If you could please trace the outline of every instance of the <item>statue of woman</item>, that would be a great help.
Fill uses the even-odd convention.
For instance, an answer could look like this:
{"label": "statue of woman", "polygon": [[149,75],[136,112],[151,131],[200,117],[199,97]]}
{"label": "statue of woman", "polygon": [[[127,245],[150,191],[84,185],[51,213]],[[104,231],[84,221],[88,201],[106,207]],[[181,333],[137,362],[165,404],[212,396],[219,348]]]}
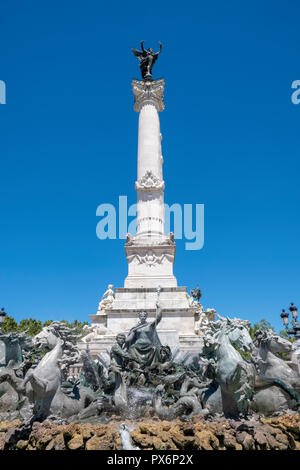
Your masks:
{"label": "statue of woman", "polygon": [[153,66],[162,50],[162,45],[159,41],[160,49],[156,54],[152,49],[153,48],[147,48],[149,49],[145,50],[143,45],[144,41],[141,41],[141,51],[138,50],[133,48],[132,49],[133,54],[137,57],[140,62],[140,67],[143,80],[152,80],[152,70]]}
{"label": "statue of woman", "polygon": [[131,329],[126,339],[125,345],[130,355],[134,361],[143,366],[149,366],[155,362],[160,362],[160,354],[161,344],[156,329],[157,324],[161,321],[162,315],[162,310],[158,302],[156,304],[156,316],[154,321],[150,323],[147,322],[148,312],[143,311],[139,313],[139,324]]}
{"label": "statue of woman", "polygon": [[113,285],[108,285],[108,289],[107,290],[103,295],[98,307],[98,311],[97,314],[99,314],[99,313],[107,308],[110,308],[115,298],[115,295],[113,289]]}

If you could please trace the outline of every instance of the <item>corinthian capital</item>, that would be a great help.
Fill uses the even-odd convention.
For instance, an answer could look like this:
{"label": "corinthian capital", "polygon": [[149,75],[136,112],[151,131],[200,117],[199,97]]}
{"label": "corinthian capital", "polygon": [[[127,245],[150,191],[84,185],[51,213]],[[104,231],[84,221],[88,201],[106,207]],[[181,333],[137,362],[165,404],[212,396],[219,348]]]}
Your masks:
{"label": "corinthian capital", "polygon": [[139,112],[142,106],[146,104],[151,104],[155,106],[158,111],[163,111],[164,107],[163,95],[165,83],[163,79],[153,81],[145,81],[133,80],[132,83],[133,91],[135,100],[134,105],[134,111]]}

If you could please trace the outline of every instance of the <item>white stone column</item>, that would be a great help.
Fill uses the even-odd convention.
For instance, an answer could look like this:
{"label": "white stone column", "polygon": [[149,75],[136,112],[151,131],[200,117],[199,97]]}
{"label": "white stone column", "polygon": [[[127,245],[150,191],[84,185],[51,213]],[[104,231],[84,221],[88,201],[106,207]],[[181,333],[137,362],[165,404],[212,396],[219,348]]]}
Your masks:
{"label": "white stone column", "polygon": [[155,81],[143,81],[133,80],[132,84],[135,101],[134,110],[139,113],[138,150],[137,180],[135,186],[137,193],[137,232],[135,236],[128,239],[125,247],[128,264],[128,276],[125,281],[124,288],[145,288],[161,286],[166,287],[177,287],[177,281],[173,274],[173,267],[175,252],[175,244],[173,238],[164,234],[164,186],[162,167],[163,161],[161,149],[161,138],[159,114],[164,109],[163,94],[165,84],[163,79]]}
{"label": "white stone column", "polygon": [[139,114],[138,149],[138,166],[136,187],[137,193],[137,238],[152,238],[161,239],[164,235],[164,182],[162,178],[162,165],[161,142],[160,122],[158,113],[164,109],[163,97],[164,85],[164,80],[157,81],[133,81],[132,85],[135,98],[135,104],[134,108]]}
{"label": "white stone column", "polygon": [[147,171],[149,171],[154,175],[161,180],[162,178],[162,168],[160,124],[158,111],[154,103],[148,103],[146,100],[146,103],[140,105],[139,118],[138,147],[138,180],[144,177]]}

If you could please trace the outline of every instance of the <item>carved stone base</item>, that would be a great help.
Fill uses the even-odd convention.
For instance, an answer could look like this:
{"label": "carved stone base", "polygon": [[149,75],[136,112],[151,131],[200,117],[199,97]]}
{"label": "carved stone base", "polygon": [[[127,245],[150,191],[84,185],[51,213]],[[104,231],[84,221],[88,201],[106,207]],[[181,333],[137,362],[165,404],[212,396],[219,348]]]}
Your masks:
{"label": "carved stone base", "polygon": [[175,245],[167,244],[157,244],[153,245],[145,244],[134,244],[127,246],[126,244],[125,248],[128,264],[128,275],[124,283],[124,288],[157,288],[159,284],[162,287],[177,287],[177,281],[173,273],[173,266],[175,254]]}

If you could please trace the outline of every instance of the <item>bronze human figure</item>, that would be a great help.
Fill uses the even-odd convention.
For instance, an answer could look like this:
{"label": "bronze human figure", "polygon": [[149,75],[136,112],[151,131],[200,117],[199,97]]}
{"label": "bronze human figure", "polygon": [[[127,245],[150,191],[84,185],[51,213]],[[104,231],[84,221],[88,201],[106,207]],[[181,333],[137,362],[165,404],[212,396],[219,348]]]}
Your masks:
{"label": "bronze human figure", "polygon": [[145,366],[149,366],[153,363],[159,361],[159,355],[161,344],[156,329],[157,324],[161,321],[162,315],[162,309],[157,301],[156,308],[156,316],[154,321],[150,323],[147,322],[147,312],[140,312],[139,317],[139,324],[132,328],[131,329],[126,339],[125,346],[128,350],[128,352],[134,361]]}
{"label": "bronze human figure", "polygon": [[152,75],[152,70],[153,66],[162,50],[162,44],[160,41],[158,42],[160,46],[160,50],[156,53],[155,54],[151,47],[150,49],[149,47],[146,51],[143,45],[144,41],[141,41],[141,51],[137,50],[138,49],[132,48],[132,50],[133,54],[137,57],[140,62],[140,67],[143,80],[153,80]]}
{"label": "bronze human figure", "polygon": [[113,364],[121,368],[122,369],[124,369],[125,363],[128,362],[131,358],[125,350],[124,347],[126,339],[126,335],[123,333],[119,333],[116,337],[116,343],[111,347],[110,356],[111,360],[111,364]]}

